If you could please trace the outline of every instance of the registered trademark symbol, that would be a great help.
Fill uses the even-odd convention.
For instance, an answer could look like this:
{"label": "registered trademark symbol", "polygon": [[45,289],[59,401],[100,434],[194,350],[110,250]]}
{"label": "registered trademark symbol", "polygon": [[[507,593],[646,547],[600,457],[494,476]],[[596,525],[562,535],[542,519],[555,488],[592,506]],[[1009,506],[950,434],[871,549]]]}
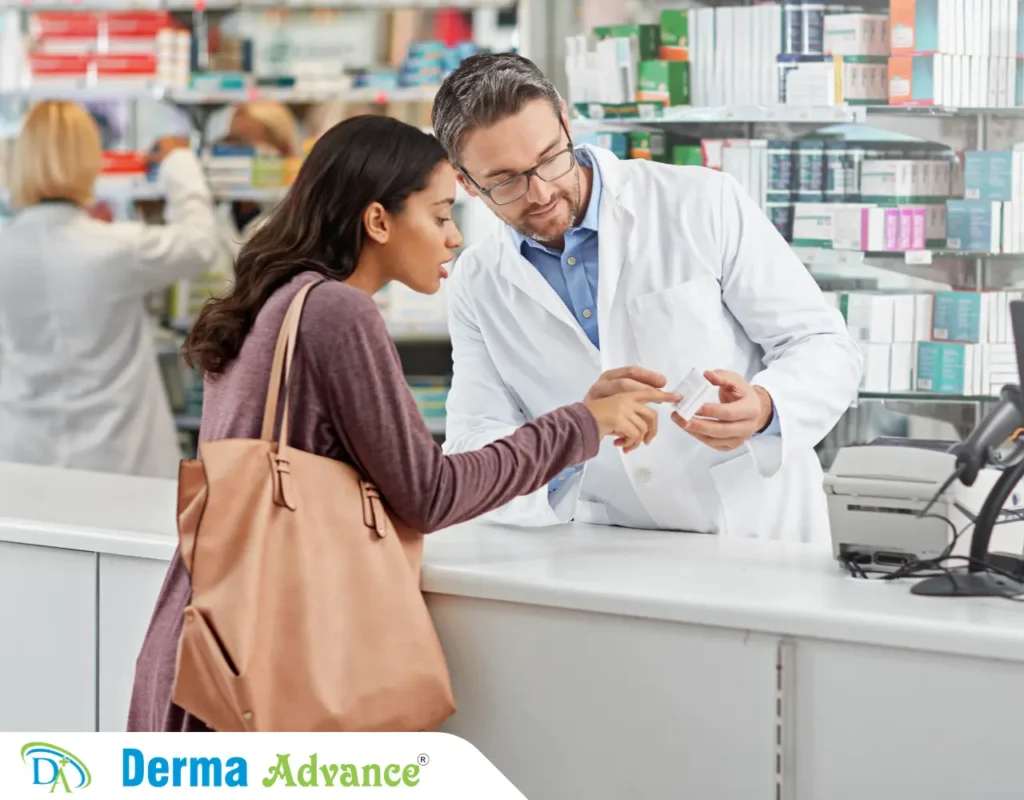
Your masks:
{"label": "registered trademark symbol", "polygon": [[424,754],[420,754],[417,758],[417,763],[421,766],[426,766],[430,761],[428,755]]}

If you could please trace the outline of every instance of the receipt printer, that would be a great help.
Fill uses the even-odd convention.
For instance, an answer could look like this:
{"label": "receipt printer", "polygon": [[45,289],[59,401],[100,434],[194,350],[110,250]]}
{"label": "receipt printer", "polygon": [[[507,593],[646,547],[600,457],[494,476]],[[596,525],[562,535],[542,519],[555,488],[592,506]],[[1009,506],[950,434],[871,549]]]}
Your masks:
{"label": "receipt printer", "polygon": [[[955,531],[963,532],[953,552],[965,556],[969,548],[971,525],[1000,473],[996,468],[983,469],[971,488],[955,481],[943,492],[924,518],[917,516],[955,469],[956,457],[947,451],[950,443],[917,442],[913,440],[883,439],[871,444],[846,447],[839,451],[825,480],[834,556],[841,560],[854,560],[865,571],[887,572],[896,570],[908,562],[936,558],[950,545]],[[1020,553],[1024,537],[1024,523],[1013,512],[1023,504],[1020,489],[1011,495],[1004,509],[1010,509],[993,532],[991,548]]]}

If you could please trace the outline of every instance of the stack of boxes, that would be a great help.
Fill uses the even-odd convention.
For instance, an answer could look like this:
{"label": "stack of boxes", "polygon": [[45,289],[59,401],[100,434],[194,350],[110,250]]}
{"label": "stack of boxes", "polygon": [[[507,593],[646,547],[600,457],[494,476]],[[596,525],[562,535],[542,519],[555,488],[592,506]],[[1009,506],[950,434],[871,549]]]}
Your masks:
{"label": "stack of boxes", "polygon": [[[603,104],[614,106],[633,106],[638,100],[640,89],[640,64],[657,59],[660,47],[660,31],[657,25],[622,25],[595,28],[590,35],[571,36],[566,39],[566,72],[569,84],[569,100],[572,105]],[[667,80],[664,90],[657,93],[672,97]],[[656,83],[648,82],[653,91],[658,90]],[[672,89],[678,93],[678,86],[673,84]],[[665,105],[664,101],[658,100],[659,105]],[[635,115],[636,109],[631,107],[631,112]]]}
{"label": "stack of boxes", "polygon": [[[726,172],[736,178],[788,242],[797,246],[879,253],[897,253],[953,247],[947,243],[947,209],[958,206],[950,197],[964,197],[963,169],[955,151],[939,147],[909,150],[904,145],[882,149],[878,144],[812,136],[794,140],[719,139],[687,139],[676,133],[644,130],[582,134],[576,137],[579,143],[590,142],[612,150],[621,158],[645,158],[665,163],[704,166]],[[1002,209],[997,218],[1005,219],[1019,206],[1007,201],[995,204]],[[1012,190],[1012,197],[1024,192],[1024,171]],[[977,203],[977,216],[992,203]],[[1003,199],[989,190],[981,198]],[[1020,169],[1024,170],[1024,150],[1018,153]],[[1024,249],[1024,237],[1017,243]]]}
{"label": "stack of boxes", "polygon": [[689,30],[693,104],[701,106],[758,105],[772,105],[778,103],[777,58],[782,51],[783,31],[783,6],[776,4],[761,4],[748,7],[724,6],[713,8],[694,8],[689,11]]}
{"label": "stack of boxes", "polygon": [[302,163],[302,157],[283,157],[273,154],[256,151],[251,145],[222,143],[216,143],[205,147],[201,155],[201,160],[213,194],[229,195],[233,192],[242,192],[253,189],[265,189],[284,188],[291,185]]}
{"label": "stack of boxes", "polygon": [[[943,247],[946,239],[946,200],[957,193],[961,173],[953,151],[942,149],[911,151],[899,148],[881,149],[868,143],[829,139],[806,138],[791,142],[771,142],[770,182],[767,212],[777,227],[794,245],[868,252],[903,252]],[[787,193],[792,210],[787,212]]]}
{"label": "stack of boxes", "polygon": [[1024,253],[1024,148],[1006,151],[990,151],[970,152],[964,153],[964,199],[947,201],[947,247],[952,250],[987,253]]}
{"label": "stack of boxes", "polygon": [[779,55],[779,99],[789,105],[808,106],[885,104],[888,92],[887,67],[889,51],[889,29],[887,15],[859,13],[829,14],[823,18],[823,56]]}
{"label": "stack of boxes", "polygon": [[1021,103],[1018,75],[1020,46],[1018,30],[1019,0],[890,0],[891,54],[889,65],[889,103],[896,105],[910,105],[966,107],[1010,107]]}
{"label": "stack of boxes", "polygon": [[865,158],[861,167],[859,195],[856,201],[836,210],[832,247],[846,250],[899,253],[943,247],[946,235],[946,199],[957,192],[956,185],[959,180],[959,163],[951,151],[939,151],[926,158]]}
{"label": "stack of boxes", "polygon": [[56,12],[36,13],[30,18],[27,69],[20,78],[23,85],[40,85],[73,88],[100,86],[117,91],[156,86],[182,86],[187,84],[191,38],[189,32],[174,29],[169,13],[161,11],[110,12]]}
{"label": "stack of boxes", "polygon": [[845,6],[798,1],[750,6],[662,10],[658,25],[621,25],[594,29],[591,37],[578,36],[567,39],[567,67],[571,102],[576,105],[651,102],[663,106],[728,106],[790,104],[814,106],[848,103],[885,103],[889,87],[886,78],[889,49],[888,16],[848,11]]}
{"label": "stack of boxes", "polygon": [[997,395],[1003,385],[1017,382],[1015,352],[1008,310],[1010,301],[1024,298],[1024,291],[978,292],[941,291],[936,293],[897,294],[874,292],[825,293],[826,297],[842,312],[852,335],[860,344],[865,359],[861,389],[868,392],[889,393],[919,392],[971,397]]}
{"label": "stack of boxes", "polygon": [[574,36],[566,38],[566,69],[569,82],[569,100],[574,105],[604,104],[614,106],[639,102],[664,107],[688,106],[691,101],[690,46],[689,32],[690,16],[687,10],[664,10],[659,25],[642,24],[595,27],[590,35]]}
{"label": "stack of boxes", "polygon": [[656,26],[646,26],[656,38],[654,48],[641,48],[637,79],[637,100],[641,102],[653,102],[668,106],[685,106],[690,104],[689,21],[688,11],[682,10],[663,10],[660,17],[660,24]]}
{"label": "stack of boxes", "polygon": [[450,47],[435,39],[410,42],[404,59],[397,69],[375,69],[365,70],[357,74],[354,82],[354,86],[386,90],[405,87],[436,86],[465,59],[476,53],[476,46],[471,42],[463,42]]}

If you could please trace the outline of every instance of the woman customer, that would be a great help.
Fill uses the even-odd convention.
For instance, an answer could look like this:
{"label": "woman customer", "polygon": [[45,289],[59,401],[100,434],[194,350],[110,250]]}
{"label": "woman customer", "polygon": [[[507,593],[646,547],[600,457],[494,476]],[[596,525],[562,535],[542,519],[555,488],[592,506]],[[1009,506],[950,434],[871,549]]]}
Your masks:
{"label": "woman customer", "polygon": [[216,254],[216,226],[210,194],[202,170],[183,139],[162,139],[153,152],[166,193],[166,226],[146,226],[133,222],[109,223],[91,218],[88,212],[102,158],[99,132],[88,111],[75,103],[51,101],[33,106],[15,143],[11,169],[11,201],[18,214],[0,233],[0,460],[147,476],[175,477],[181,455],[172,415],[160,373],[143,297],[208,268]]}
{"label": "woman customer", "polygon": [[[297,448],[354,465],[375,485],[395,515],[412,529],[427,532],[467,520],[544,486],[561,471],[596,455],[600,437],[611,435],[627,449],[651,440],[656,431],[656,414],[646,403],[678,399],[655,389],[566,406],[544,415],[478,451],[446,457],[433,440],[405,382],[399,358],[372,295],[392,279],[423,293],[436,293],[460,236],[450,216],[455,196],[455,174],[437,140],[417,129],[387,117],[363,116],[340,122],[317,142],[285,199],[242,249],[231,293],[204,306],[186,343],[186,358],[206,374],[201,439],[258,438],[276,340],[287,306],[303,285],[322,280],[310,293],[301,319],[291,388],[291,439]],[[190,592],[189,577],[179,555],[174,556],[138,660],[128,725],[131,731],[205,730],[203,723],[172,704],[176,653]]]}

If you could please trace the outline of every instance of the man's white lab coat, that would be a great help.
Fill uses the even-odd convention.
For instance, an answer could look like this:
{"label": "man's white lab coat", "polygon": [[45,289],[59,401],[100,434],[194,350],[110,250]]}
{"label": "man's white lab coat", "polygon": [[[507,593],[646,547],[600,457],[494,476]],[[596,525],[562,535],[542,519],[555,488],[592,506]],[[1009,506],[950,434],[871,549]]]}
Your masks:
{"label": "man's white lab coat", "polygon": [[828,305],[811,275],[734,178],[707,168],[664,165],[643,160],[620,161],[606,149],[590,148],[603,182],[599,219],[598,351],[540,272],[519,254],[508,228],[467,249],[454,268],[449,293],[454,376],[448,400],[446,453],[477,449],[540,414],[582,399],[603,370],[637,364],[665,374],[670,390],[691,368],[732,370],[768,390],[776,407],[782,435],[756,437],[739,450],[723,454],[700,443],[669,421],[670,408],[660,407],[660,433],[652,443],[626,455],[606,438],[598,456],[550,497],[547,488],[512,502],[487,517],[493,521],[534,526],[576,520],[635,527],[686,530],[785,540],[828,541],[829,529],[821,466],[813,450],[856,397],[863,359],[839,312]]}

